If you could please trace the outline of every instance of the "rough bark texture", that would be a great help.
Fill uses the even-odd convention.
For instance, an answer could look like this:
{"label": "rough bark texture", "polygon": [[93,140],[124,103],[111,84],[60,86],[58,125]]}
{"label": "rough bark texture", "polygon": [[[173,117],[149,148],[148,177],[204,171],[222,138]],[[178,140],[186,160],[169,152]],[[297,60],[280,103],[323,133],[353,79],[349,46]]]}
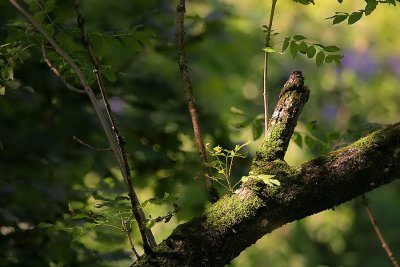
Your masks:
{"label": "rough bark texture", "polygon": [[253,177],[262,174],[273,174],[280,182],[280,186],[272,187],[257,179],[249,179],[233,194],[224,196],[201,214],[190,221],[177,227],[170,236],[155,248],[153,255],[145,255],[132,266],[224,266],[259,239],[268,233],[288,223],[336,206],[400,177],[400,123],[375,132],[346,147],[304,163],[296,167],[290,166],[282,160],[300,113],[308,98],[309,90],[305,88],[299,73],[294,72],[282,90],[280,99],[270,124],[269,134],[258,152],[252,167]]}

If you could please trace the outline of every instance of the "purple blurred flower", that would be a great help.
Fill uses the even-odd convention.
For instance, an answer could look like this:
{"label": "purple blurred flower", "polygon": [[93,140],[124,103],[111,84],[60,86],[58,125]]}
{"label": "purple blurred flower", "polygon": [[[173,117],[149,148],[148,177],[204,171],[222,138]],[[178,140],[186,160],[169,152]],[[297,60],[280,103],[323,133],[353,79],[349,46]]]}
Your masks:
{"label": "purple blurred flower", "polygon": [[124,103],[122,99],[118,97],[112,97],[108,99],[110,100],[109,101],[110,107],[112,111],[118,114],[122,113],[124,110]]}
{"label": "purple blurred flower", "polygon": [[399,78],[400,78],[400,56],[396,56],[388,59],[387,62],[389,68],[393,73],[395,75]]}
{"label": "purple blurred flower", "polygon": [[337,111],[337,106],[335,104],[331,103],[328,103],[323,106],[322,110],[324,118],[328,119],[329,120],[334,120],[336,119]]}
{"label": "purple blurred flower", "polygon": [[371,56],[368,50],[361,51],[359,50],[353,50],[345,52],[344,57],[342,61],[342,67],[345,69],[350,69],[354,71],[357,75],[363,78],[367,78],[376,74],[379,68],[377,61],[373,58]]}

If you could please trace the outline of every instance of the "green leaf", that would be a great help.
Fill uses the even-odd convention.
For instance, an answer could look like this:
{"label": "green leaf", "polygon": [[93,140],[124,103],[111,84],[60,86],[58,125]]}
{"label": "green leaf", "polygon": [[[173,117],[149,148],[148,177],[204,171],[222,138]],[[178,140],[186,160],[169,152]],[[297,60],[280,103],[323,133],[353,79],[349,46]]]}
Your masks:
{"label": "green leaf", "polygon": [[316,53],[316,50],[314,46],[312,45],[313,46],[309,46],[307,50],[307,56],[310,58],[314,57]]}
{"label": "green leaf", "polygon": [[163,197],[161,198],[151,198],[143,202],[144,203],[140,206],[144,207],[150,204],[159,205],[163,204],[165,202],[170,199],[176,199],[173,196],[166,192],[165,192]]}
{"label": "green leaf", "polygon": [[242,110],[234,106],[233,105],[230,109],[231,112],[235,114],[242,115],[246,115],[246,113]]}
{"label": "green leaf", "polygon": [[365,8],[365,15],[367,16],[371,14],[376,8],[378,4],[379,3],[375,0],[371,1],[372,0],[369,0]]}
{"label": "green leaf", "polygon": [[330,55],[328,56],[327,57],[329,62],[327,62],[327,61],[325,58],[325,62],[329,63],[335,62],[334,63],[339,66],[341,63],[342,58],[343,60],[343,55]]}
{"label": "green leaf", "polygon": [[305,136],[304,140],[306,145],[311,149],[314,147],[315,147],[315,146],[317,142],[315,139],[308,136]]}
{"label": "green leaf", "polygon": [[39,23],[43,23],[43,22],[45,19],[45,14],[41,11],[37,12],[33,15],[34,20]]}
{"label": "green leaf", "polygon": [[13,68],[9,66],[4,66],[1,70],[1,75],[4,80],[12,80],[14,79],[14,75]]}
{"label": "green leaf", "polygon": [[316,63],[318,67],[321,66],[324,61],[325,57],[325,55],[323,51],[321,51],[317,53],[316,58]]}
{"label": "green leaf", "polygon": [[46,223],[40,223],[36,226],[39,228],[50,228],[56,226],[54,224]]}
{"label": "green leaf", "polygon": [[294,35],[293,38],[295,41],[305,40],[307,38],[301,35]]}
{"label": "green leaf", "polygon": [[333,57],[332,59],[331,55],[327,55],[329,56],[326,56],[324,61],[326,62],[324,63],[328,63],[328,64],[333,62]]}
{"label": "green leaf", "polygon": [[0,94],[1,96],[5,95],[5,86],[0,86]]}
{"label": "green leaf", "polygon": [[297,145],[301,148],[303,148],[303,139],[301,135],[302,134],[300,134],[297,132],[293,132],[292,138],[296,145]]}
{"label": "green leaf", "polygon": [[263,48],[262,50],[267,53],[273,53],[277,52],[274,48],[270,47],[265,47],[267,48]]}
{"label": "green leaf", "polygon": [[48,13],[52,12],[55,8],[55,0],[47,0],[44,5],[44,10]]}
{"label": "green leaf", "polygon": [[335,15],[333,20],[333,24],[338,24],[342,22],[348,18],[349,14],[343,14],[339,15]]}
{"label": "green leaf", "polygon": [[364,12],[361,9],[360,11],[354,12],[350,15],[348,19],[348,23],[349,25],[353,24],[362,18]]}
{"label": "green leaf", "polygon": [[336,52],[341,50],[339,47],[335,46],[325,46],[324,49],[326,52]]}
{"label": "green leaf", "polygon": [[283,52],[289,47],[290,41],[290,37],[286,37],[283,44],[282,48],[282,52]]}
{"label": "green leaf", "polygon": [[298,45],[295,41],[291,41],[290,46],[290,51],[293,58],[296,57],[296,56],[298,52],[298,47],[299,49]]}
{"label": "green leaf", "polygon": [[49,25],[45,25],[44,27],[47,32],[50,36],[54,36],[55,30],[55,28],[53,24],[47,24]]}
{"label": "green leaf", "polygon": [[248,126],[254,121],[253,118],[250,118],[238,123],[234,123],[233,126],[234,127],[238,129],[247,127]]}
{"label": "green leaf", "polygon": [[304,42],[300,42],[299,47],[299,49],[298,49],[300,53],[305,54],[306,54],[308,49],[308,45]]}
{"label": "green leaf", "polygon": [[256,121],[253,121],[252,126],[252,134],[253,140],[256,140],[261,137],[261,136],[263,132],[263,128],[260,122]]}

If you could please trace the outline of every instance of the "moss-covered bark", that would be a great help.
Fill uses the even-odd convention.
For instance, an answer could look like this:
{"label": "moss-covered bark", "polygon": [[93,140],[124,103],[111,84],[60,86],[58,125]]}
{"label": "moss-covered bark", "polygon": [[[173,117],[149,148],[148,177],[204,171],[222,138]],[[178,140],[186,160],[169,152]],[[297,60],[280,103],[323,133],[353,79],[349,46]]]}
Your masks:
{"label": "moss-covered bark", "polygon": [[296,172],[280,175],[281,186],[273,190],[261,181],[249,180],[234,194],[226,196],[210,207],[201,215],[180,226],[165,240],[158,246],[154,255],[146,255],[133,266],[222,266],[234,258],[264,235],[285,224],[336,206],[351,199],[400,177],[400,124],[396,124],[383,130],[378,131],[349,146],[312,160],[301,165]]}
{"label": "moss-covered bark", "polygon": [[309,89],[304,86],[304,78],[301,72],[295,71],[290,76],[284,87],[282,88],[279,101],[271,118],[267,133],[260,147],[257,151],[251,170],[255,174],[259,174],[267,172],[271,169],[269,163],[275,160],[283,160],[292,135],[297,123],[298,118],[303,108],[309,97]]}

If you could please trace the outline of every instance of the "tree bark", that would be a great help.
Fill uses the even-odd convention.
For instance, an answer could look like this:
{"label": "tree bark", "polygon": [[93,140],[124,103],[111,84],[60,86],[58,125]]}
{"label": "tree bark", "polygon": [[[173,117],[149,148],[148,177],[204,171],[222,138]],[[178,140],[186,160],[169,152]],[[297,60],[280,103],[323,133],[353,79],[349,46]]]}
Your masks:
{"label": "tree bark", "polygon": [[[170,236],[155,248],[153,255],[145,255],[132,266],[224,266],[263,236],[286,224],[339,205],[400,177],[400,122],[371,134],[348,146],[319,157],[295,167],[287,164],[283,159],[289,140],[303,106],[308,98],[308,90],[303,83],[297,83],[288,90],[287,83],[281,93],[281,97],[274,112],[275,118],[284,118],[273,126],[274,116],[272,119],[268,131],[275,134],[268,134],[254,160],[251,173],[254,177],[261,174],[275,175],[274,179],[279,180],[280,186],[271,186],[264,183],[262,179],[249,178],[234,194],[226,195],[192,220],[177,227]],[[275,147],[275,141],[280,141]]]}

